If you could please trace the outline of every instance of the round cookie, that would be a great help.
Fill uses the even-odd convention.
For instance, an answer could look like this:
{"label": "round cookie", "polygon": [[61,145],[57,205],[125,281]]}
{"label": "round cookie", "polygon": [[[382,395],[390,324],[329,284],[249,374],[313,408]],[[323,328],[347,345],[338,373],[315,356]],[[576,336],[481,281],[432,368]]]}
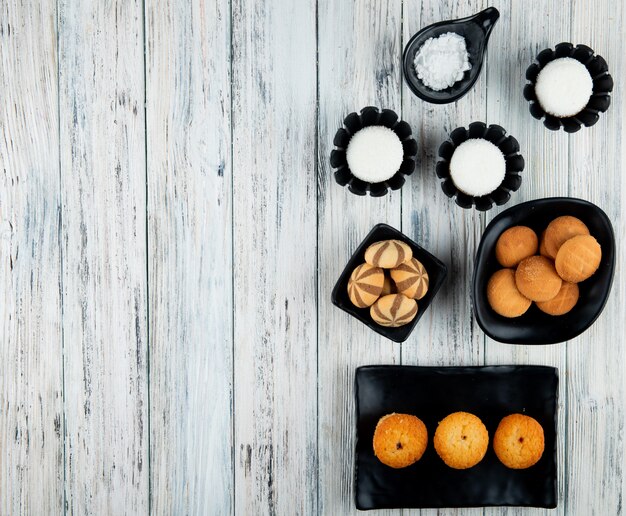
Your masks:
{"label": "round cookie", "polygon": [[380,298],[370,307],[370,315],[377,324],[388,327],[398,327],[407,324],[413,320],[417,314],[418,308],[416,301],[401,294],[390,294]]}
{"label": "round cookie", "polygon": [[428,439],[426,426],[420,419],[413,415],[392,413],[383,417],[378,421],[373,438],[373,447],[375,456],[384,464],[393,468],[402,468],[412,465],[420,459],[426,450]]}
{"label": "round cookie", "polygon": [[523,259],[536,254],[538,246],[538,239],[536,233],[531,229],[525,226],[514,226],[504,231],[497,240],[495,251],[498,262],[504,267],[516,267]]}
{"label": "round cookie", "polygon": [[382,269],[365,263],[358,266],[352,273],[348,282],[348,295],[352,303],[359,308],[365,308],[370,306],[380,297],[384,283],[384,274]]}
{"label": "round cookie", "polygon": [[383,287],[381,292],[381,296],[385,296],[397,292],[396,286],[395,285],[389,276],[385,273]]}
{"label": "round cookie", "polygon": [[594,237],[590,235],[580,235],[572,238],[565,242],[559,250],[555,261],[556,271],[563,280],[576,283],[586,280],[594,274],[600,265],[602,254],[600,245]]}
{"label": "round cookie", "polygon": [[542,311],[550,315],[557,316],[567,314],[576,304],[579,297],[579,289],[577,284],[565,281],[563,281],[561,288],[556,296],[550,300],[536,303],[537,307]]}
{"label": "round cookie", "polygon": [[543,256],[532,256],[523,260],[519,265],[515,274],[515,280],[517,288],[522,295],[533,301],[547,301],[555,297],[558,293],[561,287],[562,282],[561,278],[557,273],[551,260]]}
{"label": "round cookie", "polygon": [[493,448],[499,460],[507,467],[513,469],[526,469],[537,463],[542,456],[545,445],[543,428],[534,418],[520,414],[513,414],[503,418],[499,424],[493,439]]}
{"label": "round cookie", "polygon": [[558,251],[562,244],[573,237],[579,235],[590,235],[589,231],[586,225],[580,219],[570,216],[560,216],[553,220],[546,228],[544,237],[545,243],[545,249],[549,258],[555,259]]}
{"label": "round cookie", "polygon": [[412,249],[405,243],[399,240],[384,240],[372,244],[365,250],[365,261],[371,265],[387,269],[392,269],[412,258]]}
{"label": "round cookie", "polygon": [[413,257],[408,261],[391,270],[390,274],[395,284],[398,291],[408,297],[418,300],[423,298],[428,291],[429,283],[429,277],[427,272],[422,263]]}
{"label": "round cookie", "polygon": [[454,469],[468,469],[479,463],[483,458],[488,448],[489,436],[486,428],[480,419],[475,415],[465,412],[456,412],[447,416],[439,423],[434,436],[434,446],[437,453],[445,464]]}
{"label": "round cookie", "polygon": [[511,269],[501,269],[492,275],[487,286],[487,297],[489,304],[494,311],[500,315],[509,318],[518,317],[524,314],[532,304],[531,300],[522,295],[517,288],[515,281],[515,272]]}

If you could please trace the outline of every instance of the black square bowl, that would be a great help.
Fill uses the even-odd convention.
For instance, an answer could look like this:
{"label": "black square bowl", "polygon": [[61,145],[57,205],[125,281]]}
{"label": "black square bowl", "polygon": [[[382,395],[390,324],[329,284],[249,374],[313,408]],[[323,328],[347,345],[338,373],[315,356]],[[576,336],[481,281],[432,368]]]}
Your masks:
{"label": "black square bowl", "polygon": [[[588,329],[601,314],[609,295],[615,270],[615,238],[611,223],[604,211],[590,202],[575,198],[559,197],[534,200],[511,207],[494,218],[484,232],[476,255],[473,280],[472,299],[475,314],[478,324],[487,335],[496,341],[513,344],[553,344],[573,339]],[[487,301],[487,284],[492,274],[502,268],[495,258],[495,246],[500,234],[511,226],[524,225],[534,230],[539,237],[550,221],[564,215],[574,216],[583,221],[600,244],[602,251],[602,262],[595,274],[586,281],[579,283],[579,299],[575,307],[563,316],[552,316],[544,313],[533,304],[525,314],[516,318],[506,318],[494,312]]]}
{"label": "black square bowl", "polygon": [[[349,260],[333,289],[331,297],[333,304],[359,320],[377,333],[396,342],[402,342],[406,340],[423,314],[431,303],[445,279],[447,274],[447,269],[446,265],[430,253],[396,229],[386,224],[381,223],[375,226],[360,244]],[[429,276],[429,288],[427,294],[418,302],[418,312],[414,320],[403,326],[394,328],[382,326],[374,322],[370,316],[369,308],[358,308],[350,301],[347,290],[349,278],[355,268],[365,262],[364,256],[367,248],[372,244],[379,241],[393,239],[402,241],[409,245],[413,252],[413,256],[423,264]]]}

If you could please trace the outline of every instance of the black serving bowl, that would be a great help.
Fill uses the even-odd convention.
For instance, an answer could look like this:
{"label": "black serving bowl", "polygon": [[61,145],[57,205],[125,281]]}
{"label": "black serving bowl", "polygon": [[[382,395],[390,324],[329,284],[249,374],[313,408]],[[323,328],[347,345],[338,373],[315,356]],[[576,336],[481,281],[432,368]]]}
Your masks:
{"label": "black serving bowl", "polygon": [[[608,109],[611,100],[610,93],[613,88],[613,80],[608,71],[608,66],[605,60],[599,55],[595,55],[592,49],[584,45],[575,45],[566,42],[556,45],[554,51],[550,48],[541,51],[536,58],[536,62],[530,65],[526,71],[526,78],[529,82],[524,88],[523,92],[524,96],[530,103],[529,109],[532,116],[537,119],[543,119],[544,126],[551,130],[558,130],[562,127],[566,133],[576,132],[584,125],[588,127],[593,125],[599,120],[600,114]],[[593,81],[593,92],[586,107],[575,116],[563,118],[556,117],[544,111],[537,99],[535,91],[536,80],[542,68],[555,59],[565,57],[574,58],[583,64],[589,72]]]}
{"label": "black serving bowl", "polygon": [[[359,320],[376,332],[396,342],[402,342],[407,339],[417,323],[429,306],[446,278],[447,268],[445,264],[405,235],[391,226],[382,223],[375,225],[350,258],[333,289],[331,297],[333,304]],[[347,288],[349,279],[354,269],[365,261],[364,257],[366,249],[372,244],[379,241],[393,239],[402,241],[409,245],[413,252],[413,256],[423,264],[429,276],[429,288],[427,294],[418,302],[418,312],[414,320],[403,326],[392,328],[379,325],[372,320],[369,308],[358,308],[352,304],[348,295]]]}
{"label": "black serving bowl", "polygon": [[[601,313],[609,296],[615,268],[615,239],[612,225],[604,211],[592,203],[580,199],[560,197],[542,199],[526,202],[512,207],[495,217],[485,230],[476,255],[472,291],[474,311],[478,324],[489,337],[500,342],[515,344],[553,344],[573,339],[591,326]],[[495,245],[502,232],[512,226],[524,225],[533,229],[539,236],[552,219],[566,215],[574,216],[583,221],[600,244],[602,251],[602,262],[595,274],[587,280],[578,284],[580,297],[575,307],[567,314],[560,316],[551,316],[540,311],[533,303],[525,314],[516,318],[505,318],[494,312],[488,303],[486,293],[488,281],[493,273],[502,268],[495,258]]]}
{"label": "black serving bowl", "polygon": [[[397,114],[389,109],[378,110],[378,108],[369,106],[362,109],[360,113],[352,112],[344,119],[343,126],[336,133],[333,142],[336,148],[331,152],[330,159],[331,166],[335,169],[334,177],[337,183],[342,186],[347,186],[351,192],[357,195],[364,195],[369,191],[370,195],[376,197],[385,195],[389,189],[397,190],[405,183],[405,177],[413,173],[415,166],[415,159],[417,152],[417,143],[412,137],[411,127],[407,122],[400,120]],[[346,151],[351,137],[363,127],[381,125],[393,130],[402,142],[404,156],[399,170],[388,180],[377,183],[370,183],[357,178],[352,173],[347,162]]]}
{"label": "black serving bowl", "polygon": [[[451,132],[448,140],[441,144],[438,152],[441,159],[436,165],[436,175],[443,180],[441,184],[442,189],[447,196],[456,198],[456,204],[466,209],[475,206],[478,211],[485,211],[491,209],[494,204],[499,205],[505,204],[510,198],[510,192],[518,190],[523,179],[519,174],[523,171],[525,163],[523,158],[519,151],[519,144],[515,138],[507,135],[505,130],[497,125],[487,126],[481,122],[472,122],[468,129],[460,127]],[[494,143],[505,156],[506,169],[505,176],[499,187],[488,195],[477,197],[471,196],[459,190],[455,185],[450,176],[449,164],[453,154],[459,145],[469,139],[482,138]]]}
{"label": "black serving bowl", "polygon": [[[470,91],[480,74],[488,40],[494,26],[499,17],[499,11],[493,7],[489,7],[475,15],[460,19],[442,21],[428,26],[422,29],[409,40],[403,52],[403,70],[405,79],[412,92],[421,99],[431,103],[440,104],[454,102]],[[456,33],[464,37],[471,66],[470,70],[466,71],[463,78],[450,87],[440,91],[433,90],[424,85],[417,75],[414,65],[415,55],[428,38],[435,38],[448,32]]]}

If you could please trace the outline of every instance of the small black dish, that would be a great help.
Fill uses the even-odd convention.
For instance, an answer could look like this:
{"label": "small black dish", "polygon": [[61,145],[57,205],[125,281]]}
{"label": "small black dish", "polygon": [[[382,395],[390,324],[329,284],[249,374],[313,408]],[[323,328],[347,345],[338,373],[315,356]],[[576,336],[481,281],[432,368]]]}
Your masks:
{"label": "small black dish", "polygon": [[[403,68],[405,80],[413,93],[423,100],[431,103],[442,104],[453,102],[465,95],[472,88],[480,73],[487,44],[492,30],[499,17],[499,11],[493,7],[488,8],[474,15],[462,19],[442,21],[423,28],[410,39],[405,47],[403,54]],[[462,79],[449,88],[439,91],[433,90],[424,85],[417,75],[414,65],[415,55],[427,39],[437,37],[448,32],[453,32],[465,37],[471,69],[467,71]]]}
{"label": "small black dish", "polygon": [[[615,238],[611,223],[604,211],[592,203],[579,199],[563,197],[540,199],[519,204],[506,210],[493,219],[484,232],[476,255],[472,291],[472,300],[477,323],[490,338],[500,342],[514,344],[554,344],[573,339],[589,328],[601,314],[609,295],[615,270]],[[492,311],[486,297],[487,284],[492,274],[502,268],[495,258],[495,245],[501,233],[512,226],[525,225],[534,230],[539,237],[551,220],[564,215],[574,216],[583,221],[600,244],[602,251],[602,261],[596,273],[586,281],[579,283],[579,299],[575,307],[567,314],[560,316],[551,316],[541,311],[533,304],[525,314],[516,318],[505,318]]]}
{"label": "small black dish", "polygon": [[[336,169],[334,174],[336,182],[342,186],[347,186],[351,192],[357,195],[364,195],[369,191],[371,196],[378,197],[385,195],[389,189],[396,190],[402,187],[405,181],[405,177],[413,173],[415,166],[415,159],[417,152],[417,143],[412,137],[411,127],[407,122],[400,120],[397,114],[388,108],[381,111],[375,107],[368,106],[362,109],[359,114],[355,112],[350,113],[344,120],[343,125],[336,133],[333,142],[336,148],[331,152],[330,159],[331,166]],[[358,178],[353,175],[347,163],[346,151],[351,137],[363,127],[381,125],[393,130],[402,142],[404,156],[399,170],[388,180],[377,183],[369,183]]]}
{"label": "small black dish", "polygon": [[[519,144],[514,137],[506,135],[506,131],[498,125],[487,126],[481,122],[472,122],[468,129],[460,127],[451,132],[448,140],[441,144],[438,152],[441,159],[436,166],[436,173],[439,178],[444,180],[441,184],[442,189],[449,198],[456,197],[456,204],[467,210],[474,205],[478,211],[485,211],[491,209],[494,204],[499,205],[505,204],[510,198],[510,192],[518,190],[523,179],[519,174],[523,171],[525,163],[523,157],[519,152]],[[506,166],[505,176],[499,187],[488,195],[477,197],[471,196],[458,190],[451,178],[449,169],[450,161],[455,150],[461,143],[474,138],[483,138],[496,145],[504,155]]]}
{"label": "small black dish", "polygon": [[[609,107],[611,99],[610,94],[614,85],[612,77],[608,72],[608,66],[605,60],[599,55],[595,55],[592,49],[584,45],[575,45],[565,42],[556,45],[555,50],[549,48],[542,51],[536,56],[536,63],[531,64],[526,71],[526,78],[529,82],[524,88],[523,92],[524,96],[530,103],[529,109],[532,116],[540,121],[544,117],[543,123],[546,128],[556,131],[562,127],[565,132],[573,133],[579,130],[584,125],[588,127],[592,126],[599,120],[600,114],[606,111]],[[593,92],[586,107],[575,116],[563,118],[556,117],[545,112],[538,101],[535,92],[535,83],[541,69],[554,59],[570,57],[579,61],[588,69],[593,81]]]}
{"label": "small black dish", "polygon": [[[355,501],[357,509],[470,507],[487,506],[524,506],[554,508],[557,504],[557,436],[558,370],[551,367],[531,366],[447,367],[368,366],[357,368],[355,380],[357,434],[355,460]],[[480,463],[466,470],[455,470],[445,465],[434,450],[433,437],[439,421],[455,411],[467,411],[482,419],[492,439],[501,418],[514,413],[523,413],[536,419],[543,426],[545,443],[544,456],[533,466],[524,470],[509,470],[499,461],[490,442],[487,453]],[[381,417],[393,412],[411,414],[420,418],[428,429],[428,443],[425,453],[417,463],[402,469],[393,469],[381,463],[374,455],[372,443],[376,424]]]}
{"label": "small black dish", "polygon": [[[359,320],[377,333],[396,342],[402,342],[406,340],[419,320],[427,309],[443,283],[447,274],[447,268],[445,264],[402,233],[389,225],[383,223],[375,225],[350,258],[333,289],[331,297],[333,304]],[[368,246],[377,241],[393,239],[402,241],[409,245],[413,252],[413,256],[423,264],[429,276],[429,288],[427,294],[418,302],[418,312],[414,320],[406,325],[394,328],[382,326],[374,322],[370,316],[369,308],[358,308],[352,304],[348,296],[347,287],[350,276],[356,267],[365,262],[364,255]]]}

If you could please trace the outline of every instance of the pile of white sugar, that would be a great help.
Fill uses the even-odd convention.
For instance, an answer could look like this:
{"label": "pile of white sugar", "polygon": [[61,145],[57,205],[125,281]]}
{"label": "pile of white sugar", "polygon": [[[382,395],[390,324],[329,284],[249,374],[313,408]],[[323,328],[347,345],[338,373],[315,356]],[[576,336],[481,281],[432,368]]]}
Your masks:
{"label": "pile of white sugar", "polygon": [[588,70],[582,63],[572,58],[560,58],[550,62],[540,71],[535,84],[535,93],[542,108],[548,113],[560,118],[574,116],[584,109],[592,95],[593,87],[593,82]]}
{"label": "pile of white sugar", "polygon": [[381,182],[391,178],[399,169],[403,160],[404,153],[401,141],[394,131],[384,126],[370,126],[357,131],[349,141],[346,154],[348,166],[354,176],[364,181],[372,183]]}
{"label": "pile of white sugar", "polygon": [[414,64],[417,75],[424,85],[436,91],[444,90],[463,78],[464,72],[471,69],[465,40],[461,35],[451,32],[443,34],[436,38],[430,38],[424,42],[415,55]]}
{"label": "pile of white sugar", "polygon": [[456,148],[450,161],[450,175],[456,187],[463,192],[472,196],[483,196],[495,191],[500,185],[505,177],[506,167],[504,156],[498,147],[489,141],[481,138],[476,139],[470,139],[464,142]]}

